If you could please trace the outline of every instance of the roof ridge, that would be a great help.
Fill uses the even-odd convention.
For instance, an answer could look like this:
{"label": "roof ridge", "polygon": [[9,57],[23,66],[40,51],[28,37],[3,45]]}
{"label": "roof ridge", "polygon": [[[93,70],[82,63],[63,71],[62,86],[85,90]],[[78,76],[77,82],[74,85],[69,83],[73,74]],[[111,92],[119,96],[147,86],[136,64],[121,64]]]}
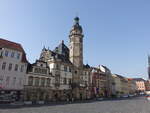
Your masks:
{"label": "roof ridge", "polygon": [[0,40],[6,41],[12,43],[16,44],[21,45],[20,43],[14,42],[6,39],[0,38]]}

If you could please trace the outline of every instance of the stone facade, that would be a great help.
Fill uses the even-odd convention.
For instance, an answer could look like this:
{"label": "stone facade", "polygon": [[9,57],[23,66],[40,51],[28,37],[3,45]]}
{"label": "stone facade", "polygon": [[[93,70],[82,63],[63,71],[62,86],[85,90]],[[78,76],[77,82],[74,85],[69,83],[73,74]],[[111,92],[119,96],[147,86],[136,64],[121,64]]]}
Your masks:
{"label": "stone facade", "polygon": [[54,76],[54,82],[55,80],[54,87],[54,92],[53,90],[55,100],[67,100],[67,98],[71,98],[72,95],[71,94],[72,88],[71,90],[72,78],[73,66],[69,59],[69,50],[66,45],[65,45],[63,41],[54,49],[56,50],[52,51],[48,49],[43,48],[43,49],[40,56],[40,60],[47,62],[49,69],[50,73]]}
{"label": "stone facade", "polygon": [[39,60],[38,59],[35,63],[31,64],[28,65],[28,68],[26,78],[26,82],[24,88],[24,101],[30,101],[34,102],[43,101],[52,101],[53,97],[54,83],[54,78],[50,72],[49,68],[46,62]]}
{"label": "stone facade", "polygon": [[69,56],[70,60],[73,65],[74,69],[73,78],[73,93],[75,98],[78,99],[88,99],[90,96],[90,74],[91,70],[89,65],[84,65],[83,62],[83,39],[82,28],[79,23],[79,18],[77,17],[73,20],[75,21],[70,32],[69,37],[70,41],[69,46],[69,51],[70,49]]}
{"label": "stone facade", "polygon": [[131,95],[135,94],[137,89],[135,81],[131,78],[128,78],[128,84],[129,90],[129,94],[131,94]]}
{"label": "stone facade", "polygon": [[75,22],[70,32],[69,36],[70,42],[69,46],[70,54],[69,53],[70,60],[74,66],[79,67],[77,68],[83,67],[83,39],[82,28],[79,24],[79,18],[77,17],[73,20],[75,20]]}
{"label": "stone facade", "polygon": [[117,74],[114,74],[112,75],[114,80],[115,86],[115,91],[117,96],[120,97],[125,95],[128,96],[129,94],[129,88],[128,79],[122,76]]}

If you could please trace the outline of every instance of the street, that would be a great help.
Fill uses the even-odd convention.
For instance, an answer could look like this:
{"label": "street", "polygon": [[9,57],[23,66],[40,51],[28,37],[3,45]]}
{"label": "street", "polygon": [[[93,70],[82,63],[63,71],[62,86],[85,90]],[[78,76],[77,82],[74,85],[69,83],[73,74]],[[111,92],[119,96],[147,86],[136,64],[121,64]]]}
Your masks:
{"label": "street", "polygon": [[0,109],[0,113],[150,113],[150,101],[148,101],[143,97],[138,97],[136,98],[131,98],[120,100],[112,100],[98,101],[86,103],[76,103],[72,104],[58,105],[45,106],[35,107],[29,107],[5,109]]}

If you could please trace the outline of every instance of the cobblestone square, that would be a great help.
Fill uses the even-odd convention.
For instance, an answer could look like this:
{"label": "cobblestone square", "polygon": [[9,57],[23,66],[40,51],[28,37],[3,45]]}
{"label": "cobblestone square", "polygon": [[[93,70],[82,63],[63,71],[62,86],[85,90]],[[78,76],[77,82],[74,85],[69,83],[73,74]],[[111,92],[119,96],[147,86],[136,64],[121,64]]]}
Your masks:
{"label": "cobblestone square", "polygon": [[99,101],[88,103],[77,103],[73,104],[57,105],[46,106],[36,107],[29,107],[10,109],[2,109],[1,108],[0,113],[150,113],[150,101],[148,101],[143,97],[139,97],[137,98],[127,99],[119,100],[115,100]]}

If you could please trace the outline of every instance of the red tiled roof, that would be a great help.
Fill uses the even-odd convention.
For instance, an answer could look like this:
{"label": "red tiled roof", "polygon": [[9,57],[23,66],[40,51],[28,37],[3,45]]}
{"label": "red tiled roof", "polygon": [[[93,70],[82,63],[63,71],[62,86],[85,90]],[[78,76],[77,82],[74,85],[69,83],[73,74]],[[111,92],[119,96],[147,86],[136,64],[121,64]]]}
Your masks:
{"label": "red tiled roof", "polygon": [[21,45],[21,44],[10,41],[0,38],[0,48],[6,48],[15,50],[19,51],[23,53],[22,58],[22,62],[28,62],[26,58],[26,55],[24,50],[22,46]]}
{"label": "red tiled roof", "polygon": [[18,43],[13,42],[0,38],[0,48],[4,48],[3,47],[16,50],[21,52],[25,52],[24,51],[21,45]]}

